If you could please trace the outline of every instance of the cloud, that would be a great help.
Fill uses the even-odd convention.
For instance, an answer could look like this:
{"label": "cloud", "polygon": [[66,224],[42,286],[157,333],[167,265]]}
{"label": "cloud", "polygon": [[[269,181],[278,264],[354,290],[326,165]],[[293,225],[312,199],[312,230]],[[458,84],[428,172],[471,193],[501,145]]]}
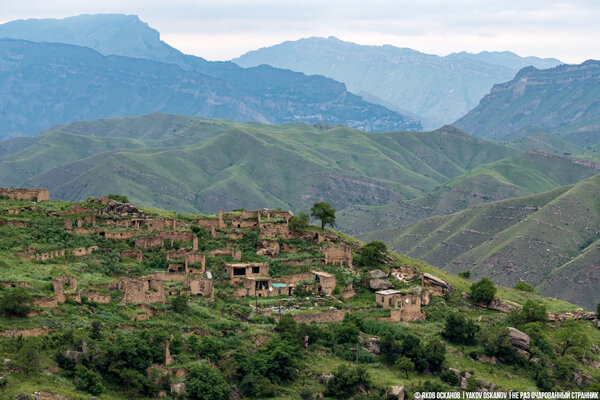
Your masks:
{"label": "cloud", "polygon": [[58,18],[85,13],[115,13],[136,14],[160,32],[164,40],[183,51],[210,59],[230,59],[252,49],[309,36],[333,36],[363,44],[390,44],[442,55],[457,51],[510,50],[519,54],[559,58],[567,62],[579,62],[591,58],[600,58],[600,42],[593,39],[600,37],[600,2],[593,0],[485,0],[369,0],[332,0],[325,2],[321,0],[219,0],[171,0],[167,2],[155,0],[63,0],[51,2],[44,0],[3,0],[0,6],[0,15],[3,20],[52,17]]}

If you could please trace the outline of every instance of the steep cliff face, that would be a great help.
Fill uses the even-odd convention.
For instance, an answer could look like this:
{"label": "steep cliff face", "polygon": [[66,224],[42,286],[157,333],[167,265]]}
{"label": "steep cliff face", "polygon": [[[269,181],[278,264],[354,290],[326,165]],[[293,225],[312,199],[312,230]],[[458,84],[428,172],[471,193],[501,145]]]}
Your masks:
{"label": "steep cliff face", "polygon": [[542,71],[532,67],[524,68],[511,81],[494,86],[489,94],[484,97],[476,108],[457,121],[454,125],[476,136],[491,138],[504,138],[511,135],[527,134],[526,130],[531,127],[545,128],[554,135],[574,143],[581,144],[597,143],[600,138],[600,125],[597,119],[600,111],[600,61],[590,60],[578,65],[563,65]]}

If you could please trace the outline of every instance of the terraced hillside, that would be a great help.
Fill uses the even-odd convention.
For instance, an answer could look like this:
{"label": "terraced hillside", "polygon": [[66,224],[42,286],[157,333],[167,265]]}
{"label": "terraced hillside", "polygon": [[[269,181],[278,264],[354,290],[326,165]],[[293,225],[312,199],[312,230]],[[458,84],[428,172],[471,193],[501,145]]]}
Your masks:
{"label": "terraced hillside", "polygon": [[539,292],[547,296],[555,296],[589,307],[595,306],[599,299],[600,267],[597,256],[600,233],[600,174],[572,186],[567,186],[537,195],[477,205],[459,213],[425,219],[409,227],[376,232],[363,235],[365,239],[385,238],[393,249],[424,260],[436,266],[452,272],[471,271],[474,277],[488,276],[500,283],[511,286],[522,279],[538,288]]}
{"label": "terraced hillside", "polygon": [[[465,293],[473,283],[408,257],[390,253],[376,244],[365,245],[339,233],[293,223],[289,212],[273,210],[243,211],[205,215],[186,215],[164,211],[136,208],[117,195],[78,203],[17,200],[30,192],[5,190],[0,201],[0,284],[0,355],[5,360],[0,367],[2,397],[34,395],[38,398],[85,399],[95,396],[110,400],[155,397],[228,399],[232,395],[240,398],[306,397],[387,399],[389,395],[411,397],[415,391],[431,390],[456,391],[478,388],[489,390],[596,390],[600,381],[598,370],[600,335],[596,314],[577,311],[574,305],[501,286],[490,305],[472,302]],[[466,336],[457,336],[449,327],[465,322]],[[414,365],[404,372],[395,361],[407,359]]]}
{"label": "terraced hillside", "polygon": [[272,125],[214,120],[156,113],[140,117],[120,118],[62,125],[41,133],[24,148],[6,145],[7,151],[12,153],[0,158],[0,186],[49,187],[55,199],[78,200],[107,193],[123,193],[139,204],[185,212],[211,211],[220,206],[227,210],[243,207],[255,208],[272,207],[289,208],[297,212],[308,209],[315,201],[326,200],[339,209],[355,204],[381,205],[415,197],[480,164],[497,160],[516,153],[513,148],[474,138],[448,126],[432,132],[365,133],[347,128],[320,124],[296,124]]}
{"label": "terraced hillside", "polygon": [[[442,215],[457,212],[475,204],[540,193],[565,185],[572,184],[600,173],[600,163],[584,159],[536,151],[528,151],[487,164],[482,164],[414,199],[384,206],[367,206],[357,205],[341,211],[339,221],[340,226],[352,234],[359,234],[371,231],[410,225],[421,219],[436,215]],[[532,146],[538,144],[529,142]]]}

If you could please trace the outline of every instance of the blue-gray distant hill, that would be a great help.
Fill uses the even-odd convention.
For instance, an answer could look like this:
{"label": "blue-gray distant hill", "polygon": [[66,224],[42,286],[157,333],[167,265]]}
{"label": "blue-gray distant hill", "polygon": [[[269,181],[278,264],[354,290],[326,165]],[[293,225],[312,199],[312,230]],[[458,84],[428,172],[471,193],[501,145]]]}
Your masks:
{"label": "blue-gray distant hill", "polygon": [[210,62],[198,57],[186,55],[160,41],[158,32],[134,16],[114,15],[86,15],[62,20],[36,20],[12,21],[0,27],[0,58],[0,120],[0,138],[32,134],[55,124],[78,120],[144,114],[156,111],[263,123],[310,122],[322,121],[368,131],[420,130],[421,126],[414,120],[377,104],[370,103],[347,91],[344,84],[322,76],[307,76],[301,73],[266,66],[244,69],[231,62]]}
{"label": "blue-gray distant hill", "polygon": [[495,85],[487,96],[483,98],[477,107],[453,124],[474,135],[481,137],[508,140],[527,137],[541,133],[581,146],[597,146],[600,142],[600,61],[589,60],[579,65],[562,65],[551,69],[539,70],[532,67],[524,68],[511,81]]}
{"label": "blue-gray distant hill", "polygon": [[378,102],[394,109],[418,115],[426,128],[435,128],[458,119],[472,109],[494,84],[512,79],[521,68],[532,65],[541,68],[551,68],[561,63],[556,59],[542,59],[534,57],[522,57],[510,52],[455,53],[444,57],[422,53],[408,48],[400,48],[388,45],[380,46],[365,46],[343,41],[333,37],[325,38],[313,37],[295,41],[291,41],[249,52],[232,61],[243,67],[251,67],[265,64],[280,68],[286,68],[308,74],[321,74],[345,83],[349,90],[362,95],[366,99]]}

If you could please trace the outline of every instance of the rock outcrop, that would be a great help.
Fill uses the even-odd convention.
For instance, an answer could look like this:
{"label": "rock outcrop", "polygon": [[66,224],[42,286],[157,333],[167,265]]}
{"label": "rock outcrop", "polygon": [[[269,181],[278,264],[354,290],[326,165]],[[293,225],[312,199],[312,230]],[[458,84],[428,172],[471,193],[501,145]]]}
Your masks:
{"label": "rock outcrop", "polygon": [[393,287],[392,283],[386,280],[382,279],[372,279],[369,281],[369,285],[370,289],[375,290],[381,290],[390,289]]}

